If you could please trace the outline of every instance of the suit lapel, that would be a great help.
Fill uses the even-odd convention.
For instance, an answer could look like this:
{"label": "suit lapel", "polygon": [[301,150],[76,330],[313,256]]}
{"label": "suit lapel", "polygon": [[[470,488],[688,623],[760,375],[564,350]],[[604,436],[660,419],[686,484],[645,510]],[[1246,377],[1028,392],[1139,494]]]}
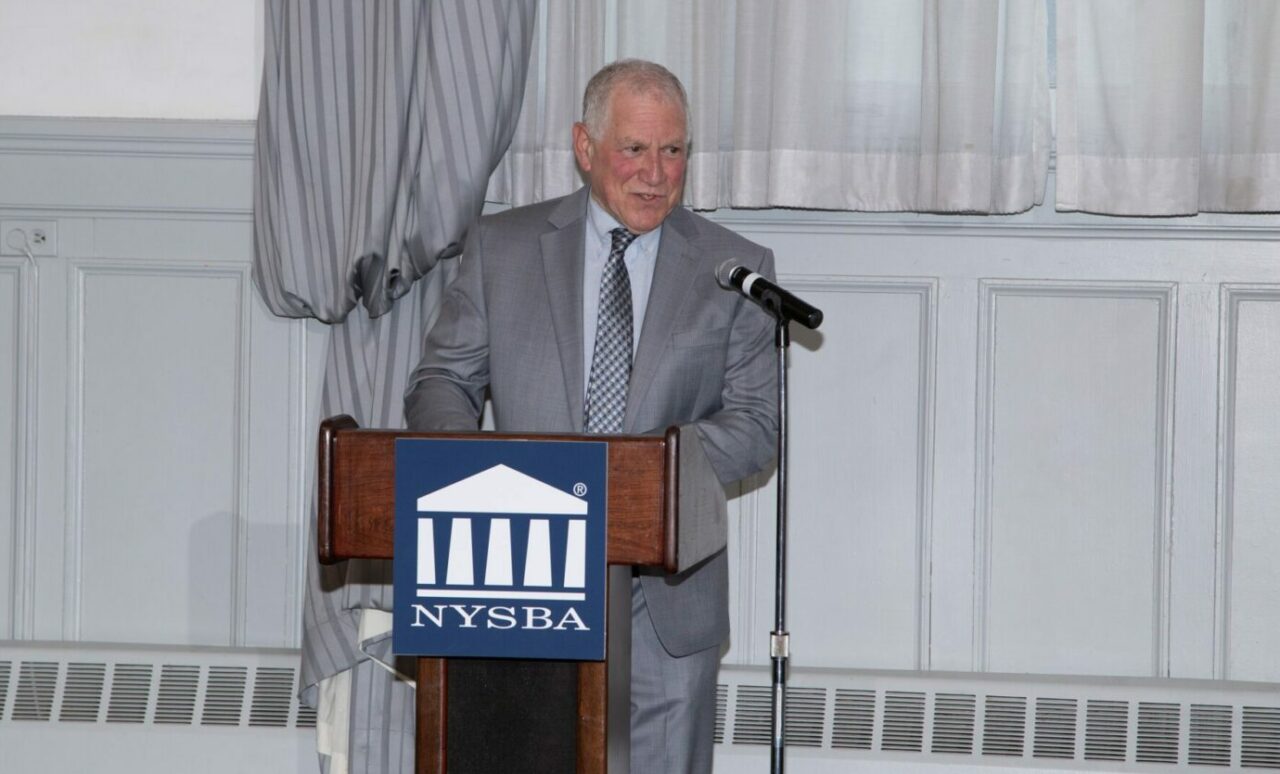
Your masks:
{"label": "suit lapel", "polygon": [[674,326],[692,291],[698,263],[690,242],[696,228],[684,209],[676,208],[664,223],[643,325],[633,364],[628,392],[626,415],[624,419],[624,432],[635,432],[634,425],[636,415],[650,388]]}
{"label": "suit lapel", "polygon": [[552,318],[564,376],[566,397],[574,432],[581,433],[583,428],[583,398],[584,390],[583,357],[582,287],[585,215],[587,188],[565,198],[553,211],[548,220],[555,229],[540,235],[540,247]]}

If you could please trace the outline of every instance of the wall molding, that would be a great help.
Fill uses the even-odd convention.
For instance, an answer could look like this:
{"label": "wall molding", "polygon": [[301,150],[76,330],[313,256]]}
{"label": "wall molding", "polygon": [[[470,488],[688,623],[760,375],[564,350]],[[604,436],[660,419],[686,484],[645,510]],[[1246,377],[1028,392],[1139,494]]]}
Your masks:
{"label": "wall molding", "polygon": [[0,155],[41,154],[178,158],[253,160],[255,121],[163,120],[0,116]]}
{"label": "wall molding", "polygon": [[1219,377],[1218,391],[1219,399],[1217,514],[1215,558],[1214,677],[1229,680],[1232,565],[1234,530],[1234,495],[1237,386],[1239,315],[1241,303],[1248,301],[1280,303],[1280,284],[1223,283],[1220,288]]}
{"label": "wall molding", "polygon": [[872,277],[856,275],[781,274],[779,282],[800,293],[881,294],[891,293],[917,296],[920,304],[917,375],[920,391],[917,397],[916,419],[917,480],[915,598],[915,669],[928,669],[930,664],[931,598],[931,583],[934,483],[933,475],[937,358],[937,331],[939,279],[914,277]]}
{"label": "wall molding", "polygon": [[1177,285],[1173,283],[1054,280],[1031,282],[1021,280],[985,279],[979,280],[979,296],[975,473],[974,566],[974,671],[989,670],[988,637],[991,588],[992,493],[994,484],[994,441],[996,341],[996,303],[1003,296],[1153,300],[1159,303],[1156,362],[1155,458],[1158,466],[1154,482],[1156,522],[1154,526],[1152,580],[1153,592],[1152,677],[1167,676],[1169,660],[1172,569],[1169,562],[1172,534],[1173,439]]}
{"label": "wall molding", "polygon": [[82,635],[81,599],[83,586],[84,508],[84,420],[86,316],[84,306],[86,281],[94,276],[161,277],[184,277],[208,279],[233,279],[236,283],[236,364],[234,406],[234,458],[230,465],[236,512],[231,527],[230,605],[229,645],[243,645],[247,612],[248,576],[247,554],[249,497],[250,436],[249,395],[251,371],[251,267],[246,264],[228,261],[208,262],[198,265],[176,262],[125,260],[69,260],[68,347],[68,374],[72,376],[68,403],[66,488],[68,504],[63,572],[64,581],[63,638],[78,641]]}
{"label": "wall molding", "polygon": [[11,473],[14,486],[11,501],[13,516],[9,564],[12,606],[8,625],[14,638],[29,637],[34,625],[35,591],[36,478],[38,461],[37,424],[39,391],[37,387],[38,317],[35,313],[38,288],[38,264],[26,257],[15,259],[0,259],[0,272],[13,276],[16,306],[14,310],[15,332],[16,400],[13,408],[14,432],[14,465]]}
{"label": "wall molding", "polygon": [[135,217],[246,221],[251,215],[254,123],[250,122],[177,121],[19,117],[0,117],[0,162],[6,169],[5,179],[0,179],[0,210],[21,217]]}

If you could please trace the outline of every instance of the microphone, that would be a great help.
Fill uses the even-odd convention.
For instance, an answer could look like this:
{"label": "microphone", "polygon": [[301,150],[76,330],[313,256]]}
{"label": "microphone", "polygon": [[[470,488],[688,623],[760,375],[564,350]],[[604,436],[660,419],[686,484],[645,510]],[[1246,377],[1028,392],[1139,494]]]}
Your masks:
{"label": "microphone", "polygon": [[824,318],[821,310],[809,304],[755,272],[735,263],[732,258],[721,263],[716,271],[717,282],[724,288],[736,290],[760,304],[777,317],[798,322],[808,328],[817,329]]}

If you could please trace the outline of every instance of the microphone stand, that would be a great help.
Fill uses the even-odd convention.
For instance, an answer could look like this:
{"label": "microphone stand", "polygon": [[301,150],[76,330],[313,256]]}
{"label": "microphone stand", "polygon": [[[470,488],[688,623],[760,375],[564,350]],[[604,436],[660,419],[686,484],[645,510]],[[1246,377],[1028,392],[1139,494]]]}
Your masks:
{"label": "microphone stand", "polygon": [[790,342],[788,317],[782,313],[781,304],[774,299],[766,299],[765,306],[776,318],[775,346],[777,351],[778,403],[777,480],[775,594],[775,626],[770,635],[770,656],[772,663],[772,727],[771,774],[781,774],[784,770],[785,733],[785,696],[789,650],[789,634],[786,630],[787,522],[787,443],[788,436],[787,391],[787,359]]}
{"label": "microphone stand", "polygon": [[770,635],[770,656],[772,664],[772,705],[771,774],[782,774],[785,766],[785,700],[789,647],[789,634],[786,630],[787,524],[788,417],[787,404],[787,360],[790,343],[789,327],[790,319],[784,310],[781,297],[774,292],[765,292],[760,300],[765,309],[776,319],[775,344],[777,355],[777,405],[778,409],[776,538],[775,577],[775,626]]}
{"label": "microphone stand", "polygon": [[[777,354],[777,405],[778,411],[775,594],[775,626],[770,635],[770,656],[772,663],[772,727],[771,774],[784,774],[786,682],[789,657],[789,634],[786,629],[788,458],[787,362],[790,343],[789,325],[792,320],[814,330],[822,323],[822,312],[769,282],[752,282],[744,286],[741,278],[735,279],[735,273],[746,272],[742,267],[733,267],[721,284],[727,288],[732,287],[758,302],[776,321],[775,343]],[[729,267],[729,261],[720,268]],[[747,271],[748,278],[755,276]]]}

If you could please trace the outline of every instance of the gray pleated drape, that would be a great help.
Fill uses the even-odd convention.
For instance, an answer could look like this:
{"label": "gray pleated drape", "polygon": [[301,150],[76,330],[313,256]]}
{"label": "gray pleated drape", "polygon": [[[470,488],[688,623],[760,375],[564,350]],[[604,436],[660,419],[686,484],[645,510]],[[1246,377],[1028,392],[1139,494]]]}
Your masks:
{"label": "gray pleated drape", "polygon": [[[270,0],[266,1],[265,62],[256,141],[254,208],[254,280],[268,307],[279,316],[316,318],[332,325],[320,415],[350,414],[364,427],[403,428],[402,398],[408,374],[416,363],[423,334],[447,278],[441,260],[458,254],[467,225],[479,214],[489,176],[511,141],[523,93],[536,11],[536,0]],[[412,692],[357,650],[356,637],[360,609],[390,609],[389,564],[353,561],[327,568],[316,564],[312,517],[303,628],[302,699],[314,705],[320,680],[351,669],[351,773],[412,771]]]}

